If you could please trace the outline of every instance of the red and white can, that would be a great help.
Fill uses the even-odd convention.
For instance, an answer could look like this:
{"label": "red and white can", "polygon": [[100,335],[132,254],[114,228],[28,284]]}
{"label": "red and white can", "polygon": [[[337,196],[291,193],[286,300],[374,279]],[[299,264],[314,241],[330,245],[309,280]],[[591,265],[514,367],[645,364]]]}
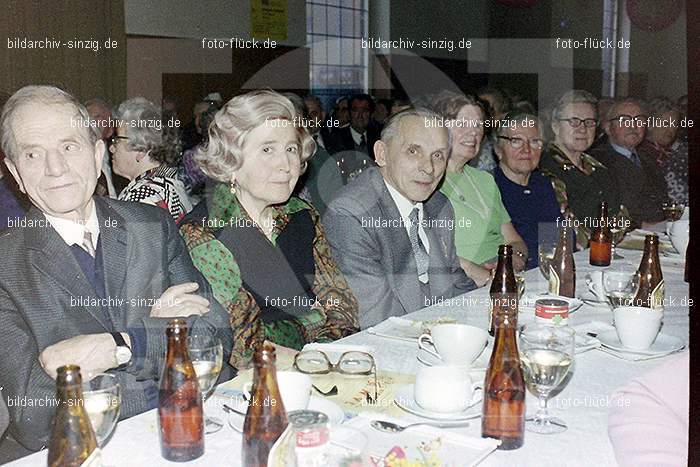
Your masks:
{"label": "red and white can", "polygon": [[568,324],[569,308],[568,302],[558,299],[543,298],[535,301],[535,317],[536,321],[543,324],[564,325]]}
{"label": "red and white can", "polygon": [[328,465],[328,450],[330,442],[330,430],[328,417],[324,413],[310,410],[296,410],[288,413],[288,420],[295,432],[295,447],[296,463],[297,467],[324,467]]}

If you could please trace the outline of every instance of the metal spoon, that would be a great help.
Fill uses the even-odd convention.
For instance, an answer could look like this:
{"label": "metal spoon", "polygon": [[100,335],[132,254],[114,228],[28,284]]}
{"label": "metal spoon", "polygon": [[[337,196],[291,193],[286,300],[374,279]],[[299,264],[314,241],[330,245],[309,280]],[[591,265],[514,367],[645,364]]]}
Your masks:
{"label": "metal spoon", "polygon": [[312,385],[313,389],[314,389],[318,392],[324,396],[333,396],[338,394],[338,389],[337,385],[335,385],[329,390],[325,392],[320,389],[315,385]]}
{"label": "metal spoon", "polygon": [[392,422],[381,420],[373,420],[370,424],[372,427],[380,431],[390,433],[398,433],[403,431],[408,428],[421,425],[430,426],[440,428],[465,427],[469,425],[469,422],[454,422],[450,423],[430,422],[419,422],[401,426]]}

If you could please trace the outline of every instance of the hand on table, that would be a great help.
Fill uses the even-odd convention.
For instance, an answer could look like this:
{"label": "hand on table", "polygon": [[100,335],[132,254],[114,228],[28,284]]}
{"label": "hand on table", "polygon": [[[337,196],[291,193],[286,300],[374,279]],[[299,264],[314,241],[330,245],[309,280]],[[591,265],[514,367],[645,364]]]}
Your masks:
{"label": "hand on table", "polygon": [[156,303],[151,309],[150,317],[165,318],[186,317],[192,315],[202,315],[208,312],[210,304],[207,299],[193,293],[200,287],[196,282],[189,282],[170,287],[164,292]]}
{"label": "hand on table", "polygon": [[[44,370],[54,379],[56,378],[56,371],[59,367],[70,364],[80,365],[81,374],[84,380],[89,380],[92,376],[118,366],[116,359],[116,344],[112,336],[108,333],[79,335],[49,346],[42,351],[39,357],[40,362]],[[128,335],[122,334],[127,342],[130,343]]]}

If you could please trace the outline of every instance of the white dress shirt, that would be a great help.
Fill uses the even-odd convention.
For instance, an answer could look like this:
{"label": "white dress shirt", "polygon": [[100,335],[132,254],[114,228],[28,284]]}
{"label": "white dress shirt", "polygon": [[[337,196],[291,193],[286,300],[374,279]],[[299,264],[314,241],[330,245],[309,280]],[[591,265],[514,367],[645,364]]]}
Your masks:
{"label": "white dress shirt", "polygon": [[95,203],[91,200],[91,208],[90,215],[86,222],[78,222],[63,218],[52,216],[44,213],[45,217],[69,247],[76,244],[82,248],[85,230],[90,232],[94,250],[96,250],[100,231],[99,226],[99,222],[97,217]]}
{"label": "white dress shirt", "polygon": [[365,144],[368,144],[367,139],[366,132],[364,133],[360,133],[355,130],[352,126],[350,126],[350,130],[351,134],[356,146],[360,145],[362,136],[364,135],[365,139]]}
{"label": "white dress shirt", "polygon": [[411,212],[414,208],[418,208],[418,216],[419,220],[418,235],[428,254],[430,251],[430,246],[427,235],[423,227],[424,212],[423,207],[423,203],[413,203],[391,186],[384,180],[389,192],[397,207],[402,218],[402,222],[410,239],[410,232],[411,222],[409,217]]}

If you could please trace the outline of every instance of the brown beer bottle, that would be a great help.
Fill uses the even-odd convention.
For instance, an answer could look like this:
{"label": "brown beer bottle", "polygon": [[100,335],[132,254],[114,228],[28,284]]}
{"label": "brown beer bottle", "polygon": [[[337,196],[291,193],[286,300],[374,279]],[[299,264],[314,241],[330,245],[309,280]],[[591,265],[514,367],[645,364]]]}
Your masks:
{"label": "brown beer bottle", "polygon": [[513,269],[512,260],[512,254],[513,250],[511,245],[500,245],[498,252],[498,261],[494,276],[490,289],[490,301],[491,309],[489,325],[489,334],[494,336],[494,314],[496,310],[496,304],[508,304],[510,300],[515,305],[518,298],[518,290]]}
{"label": "brown beer bottle", "polygon": [[89,418],[83,404],[82,381],[79,365],[67,365],[57,368],[56,388],[58,405],[53,420],[48,452],[48,467],[69,467],[85,465],[100,465],[100,452],[97,448],[96,438]]}
{"label": "brown beer bottle", "polygon": [[158,414],[161,450],[162,457],[170,461],[179,462],[185,462],[202,456],[204,452],[204,425],[202,400],[200,396],[198,382],[195,371],[189,356],[187,344],[188,330],[187,323],[181,319],[175,319],[169,322],[166,332],[168,344],[166,358],[160,381]]}
{"label": "brown beer bottle", "polygon": [[608,222],[608,211],[606,201],[601,201],[598,222],[598,223],[592,231],[590,242],[590,264],[594,266],[609,266],[611,262],[612,248],[612,234]]}
{"label": "brown beer bottle", "polygon": [[664,283],[658,253],[658,246],[659,242],[657,234],[648,234],[645,238],[644,252],[642,258],[638,271],[639,275],[639,288],[634,300],[634,305],[663,310],[664,290]]}
{"label": "brown beer bottle", "polygon": [[522,446],[524,441],[525,407],[526,388],[520,362],[516,339],[518,307],[512,303],[501,304],[497,302],[494,307],[494,314],[495,340],[484,383],[484,397],[482,413],[482,437],[488,437],[502,440],[499,449],[507,450],[516,449]]}
{"label": "brown beer bottle", "polygon": [[570,216],[566,216],[559,231],[559,239],[556,247],[554,256],[550,264],[549,285],[549,291],[551,294],[574,298],[575,294],[576,277],[575,272],[575,264],[573,256],[573,240],[571,224],[572,220]]}
{"label": "brown beer bottle", "polygon": [[244,423],[242,451],[242,458],[243,466],[248,467],[266,466],[271,448],[287,427],[288,423],[287,417],[277,382],[275,362],[276,362],[275,347],[269,344],[262,344],[255,347],[253,358],[254,370],[253,382],[249,404]]}

